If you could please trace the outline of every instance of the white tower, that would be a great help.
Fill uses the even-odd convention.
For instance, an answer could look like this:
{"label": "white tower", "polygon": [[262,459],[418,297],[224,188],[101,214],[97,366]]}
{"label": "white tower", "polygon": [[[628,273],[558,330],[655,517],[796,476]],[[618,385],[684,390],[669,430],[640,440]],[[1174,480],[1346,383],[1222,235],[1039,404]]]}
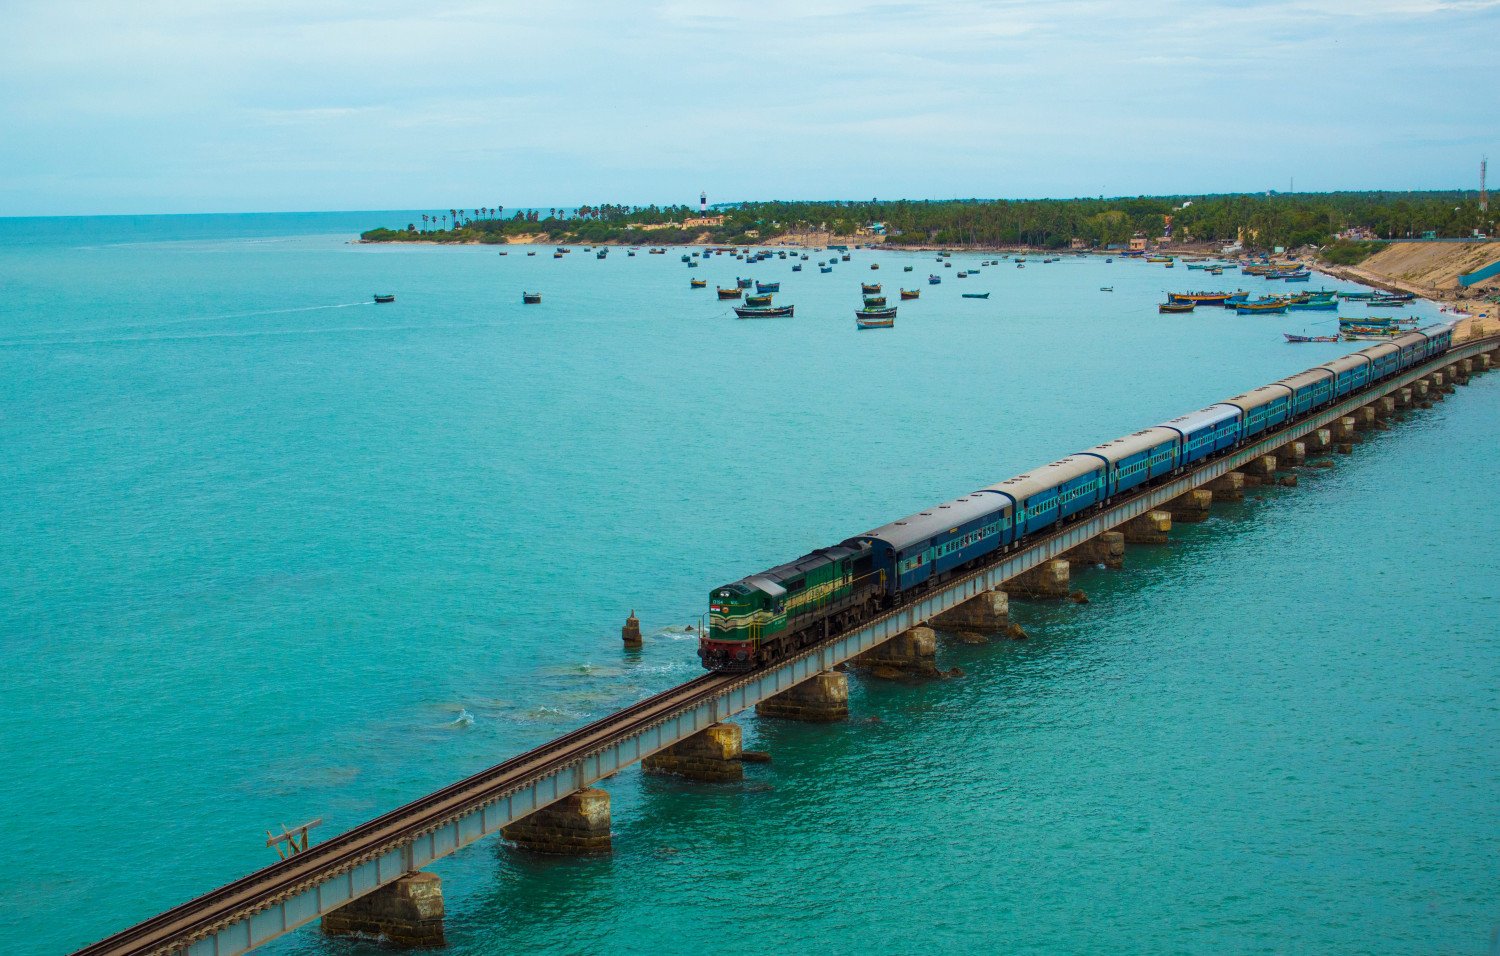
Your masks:
{"label": "white tower", "polygon": [[708,207],[706,195],[706,191],[700,191],[700,214],[707,215]]}

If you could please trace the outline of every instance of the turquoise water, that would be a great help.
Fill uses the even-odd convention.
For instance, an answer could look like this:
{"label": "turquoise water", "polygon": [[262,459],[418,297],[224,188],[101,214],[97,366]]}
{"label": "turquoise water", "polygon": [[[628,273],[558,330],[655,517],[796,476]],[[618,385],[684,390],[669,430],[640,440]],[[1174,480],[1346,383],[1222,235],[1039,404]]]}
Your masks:
{"label": "turquoise water", "polygon": [[[0,762],[0,833],[26,886],[0,898],[0,947],[8,953],[61,953],[269,862],[263,831],[321,815],[326,836],[698,672],[691,634],[709,588],[928,504],[1313,364],[1349,346],[1287,346],[1279,335],[1313,319],[1156,315],[1163,288],[1275,288],[1261,280],[1093,260],[994,267],[963,281],[925,255],[858,253],[832,275],[719,259],[691,272],[670,256],[498,256],[493,248],[363,247],[346,242],[360,228],[409,220],[399,214],[0,221],[0,435],[7,495],[0,530]],[[770,952],[832,939],[851,951],[1066,950],[1485,952],[1500,916],[1498,677],[1494,430],[1500,375],[1360,446],[1350,458],[1183,531],[1168,549],[1132,549],[1127,572],[1081,574],[1089,606],[1016,607],[1031,642],[941,651],[967,677],[921,687],[854,682],[851,723],[829,729],[746,720],[748,744],[775,755],[738,787],[704,787],[623,774],[611,781],[617,853],[610,861],[533,861],[488,840],[443,863],[452,952]],[[735,322],[711,291],[739,274],[781,281],[796,320]],[[857,280],[912,285],[941,270],[890,331],[856,333]],[[266,950],[309,955],[376,951],[303,931]],[[621,654],[617,628],[633,607],[651,636],[639,657]],[[520,306],[521,289],[544,292],[542,306]]]}

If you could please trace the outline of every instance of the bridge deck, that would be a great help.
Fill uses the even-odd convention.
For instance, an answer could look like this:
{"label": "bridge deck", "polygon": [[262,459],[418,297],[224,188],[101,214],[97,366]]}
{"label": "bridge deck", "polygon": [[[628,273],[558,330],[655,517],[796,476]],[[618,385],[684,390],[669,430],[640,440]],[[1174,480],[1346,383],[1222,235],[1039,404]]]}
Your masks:
{"label": "bridge deck", "polygon": [[190,956],[231,956],[244,953],[486,836],[594,782],[864,652],[1107,531],[1449,364],[1500,347],[1500,336],[1457,345],[1445,355],[1378,384],[1167,483],[1137,493],[1096,514],[1059,529],[924,598],[829,639],[791,659],[749,675],[705,675],[640,702],[400,808],[79,951],[79,956],[134,956],[186,953]]}

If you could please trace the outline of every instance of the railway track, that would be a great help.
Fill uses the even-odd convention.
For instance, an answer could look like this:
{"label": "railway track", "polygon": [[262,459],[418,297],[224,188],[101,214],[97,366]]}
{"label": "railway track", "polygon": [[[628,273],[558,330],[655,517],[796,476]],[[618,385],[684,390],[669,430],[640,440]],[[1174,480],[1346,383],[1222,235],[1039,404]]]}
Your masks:
{"label": "railway track", "polygon": [[[577,763],[596,751],[640,732],[703,700],[723,695],[737,684],[752,678],[752,674],[709,673],[636,703],[517,756],[396,809],[296,855],[262,869],[77,951],[73,956],[151,956],[175,953],[223,926],[351,868],[380,853],[417,838],[536,779]],[[1001,555],[943,583],[943,590],[955,588],[986,573],[1000,558],[1046,546],[1067,532],[1064,526],[1031,539],[1023,548]],[[1500,335],[1459,343],[1453,351],[1488,350],[1500,347]],[[835,633],[781,663],[808,657],[842,636]],[[902,612],[898,607],[856,624],[850,632],[868,628]],[[1156,488],[1144,487],[1111,503],[1111,510],[1153,493]],[[1260,439],[1274,438],[1300,423],[1293,421]],[[1423,364],[1428,369],[1446,364],[1439,361]],[[1385,393],[1372,387],[1365,397]]]}
{"label": "railway track", "polygon": [[716,694],[739,675],[705,674],[580,728],[550,742],[398,808],[294,856],[267,867],[77,951],[77,956],[118,956],[174,952],[190,940],[212,930],[230,914],[238,913],[297,891],[397,843],[414,838],[473,807],[500,797],[524,780],[572,764],[589,753],[701,699]]}

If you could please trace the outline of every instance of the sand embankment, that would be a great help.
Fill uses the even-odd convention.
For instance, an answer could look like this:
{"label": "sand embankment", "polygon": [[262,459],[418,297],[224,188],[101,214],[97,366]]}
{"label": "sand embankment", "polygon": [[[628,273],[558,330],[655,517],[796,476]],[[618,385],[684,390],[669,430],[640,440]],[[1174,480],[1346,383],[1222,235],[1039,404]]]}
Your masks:
{"label": "sand embankment", "polygon": [[1477,241],[1473,242],[1393,242],[1356,266],[1320,266],[1321,270],[1335,276],[1383,288],[1410,292],[1440,303],[1445,310],[1460,313],[1456,338],[1465,339],[1495,332],[1500,307],[1485,298],[1500,292],[1500,277],[1468,288],[1460,286],[1458,277],[1500,260],[1500,241]]}

